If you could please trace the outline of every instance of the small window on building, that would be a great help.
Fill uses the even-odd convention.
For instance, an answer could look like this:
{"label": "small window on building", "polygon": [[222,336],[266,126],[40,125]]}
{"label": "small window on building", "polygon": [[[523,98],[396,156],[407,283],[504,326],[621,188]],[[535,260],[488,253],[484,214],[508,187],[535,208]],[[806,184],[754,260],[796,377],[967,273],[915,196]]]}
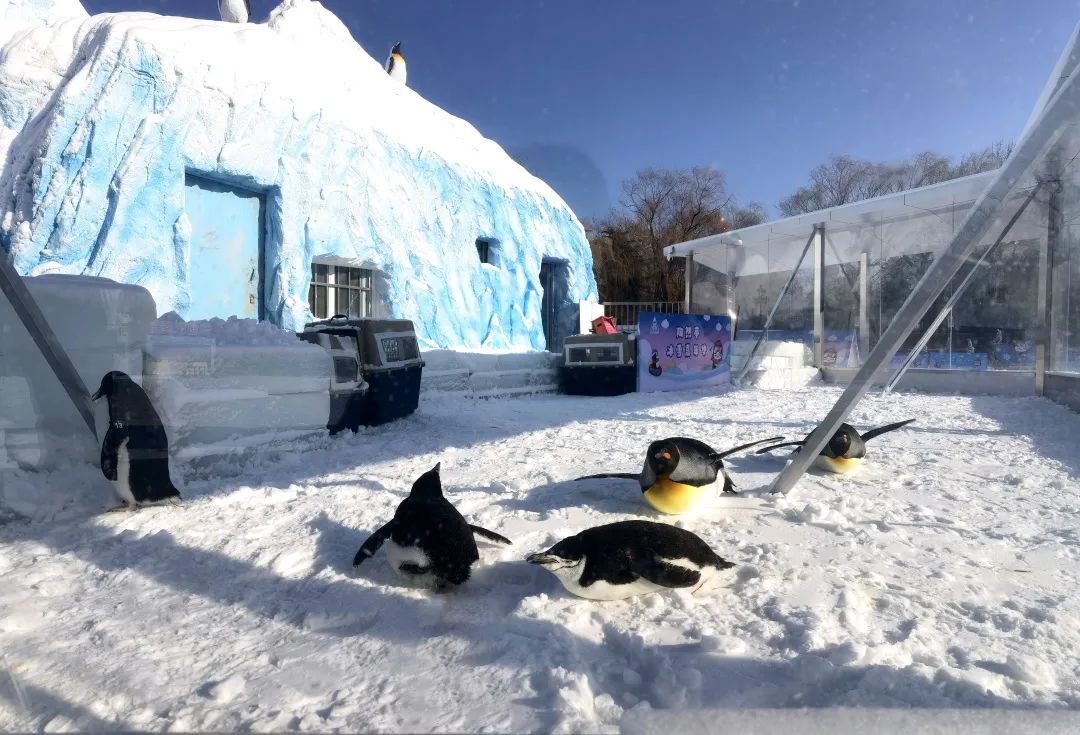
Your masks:
{"label": "small window on building", "polygon": [[479,238],[475,243],[480,262],[493,265],[497,265],[497,242],[489,239]]}
{"label": "small window on building", "polygon": [[309,306],[314,317],[318,319],[325,319],[339,314],[354,318],[371,316],[372,307],[372,271],[368,269],[349,267],[313,262],[311,284],[309,290]]}

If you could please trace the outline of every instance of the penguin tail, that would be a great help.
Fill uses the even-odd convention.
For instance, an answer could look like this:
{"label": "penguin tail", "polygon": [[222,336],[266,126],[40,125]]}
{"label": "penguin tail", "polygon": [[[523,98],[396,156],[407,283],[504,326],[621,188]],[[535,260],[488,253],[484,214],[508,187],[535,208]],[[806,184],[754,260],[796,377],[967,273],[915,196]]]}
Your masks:
{"label": "penguin tail", "polygon": [[764,447],[756,451],[755,454],[761,454],[773,451],[778,448],[793,446],[801,446],[805,443],[803,439],[799,441],[787,442],[772,445]]}
{"label": "penguin tail", "polygon": [[[715,453],[711,458],[714,460],[720,460],[730,455],[749,448],[763,444],[779,442],[786,438],[781,436],[759,440],[737,446],[719,453]],[[766,450],[759,450],[759,453]]]}
{"label": "penguin tail", "polygon": [[499,534],[475,525],[470,524],[469,527],[473,534],[488,541],[504,545],[512,545],[512,541],[509,539]]}
{"label": "penguin tail", "polygon": [[600,473],[576,478],[576,481],[591,479],[613,478],[618,479],[630,479],[637,480],[641,477],[640,473]]}
{"label": "penguin tail", "polygon": [[903,427],[915,421],[917,419],[911,419],[886,425],[869,430],[861,435],[861,438],[865,441],[880,435]]}

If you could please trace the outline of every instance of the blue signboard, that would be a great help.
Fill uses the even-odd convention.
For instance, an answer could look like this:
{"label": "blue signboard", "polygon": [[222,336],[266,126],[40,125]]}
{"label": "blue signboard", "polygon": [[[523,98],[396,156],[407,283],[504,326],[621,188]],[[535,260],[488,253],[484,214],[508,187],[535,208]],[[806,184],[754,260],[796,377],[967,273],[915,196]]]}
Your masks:
{"label": "blue signboard", "polygon": [[725,316],[656,313],[652,312],[640,312],[638,323],[639,330],[637,342],[638,390],[644,392],[675,390],[730,382],[731,319]]}

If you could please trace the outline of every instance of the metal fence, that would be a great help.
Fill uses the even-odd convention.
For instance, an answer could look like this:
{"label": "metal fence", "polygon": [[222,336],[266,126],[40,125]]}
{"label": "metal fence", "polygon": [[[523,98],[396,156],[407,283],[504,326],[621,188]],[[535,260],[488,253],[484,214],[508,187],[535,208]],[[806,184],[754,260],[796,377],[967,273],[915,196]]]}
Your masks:
{"label": "metal fence", "polygon": [[621,331],[637,331],[638,313],[643,312],[676,313],[683,313],[686,305],[681,301],[657,302],[603,302],[604,314],[613,318]]}

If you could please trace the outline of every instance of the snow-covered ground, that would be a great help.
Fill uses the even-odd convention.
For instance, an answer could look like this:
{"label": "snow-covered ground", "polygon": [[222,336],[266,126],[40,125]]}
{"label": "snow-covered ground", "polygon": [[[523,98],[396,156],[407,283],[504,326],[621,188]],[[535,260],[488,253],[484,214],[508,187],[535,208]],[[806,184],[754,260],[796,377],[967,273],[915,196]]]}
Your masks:
{"label": "snow-covered ground", "polygon": [[[729,464],[742,493],[681,521],[736,564],[727,587],[707,599],[676,591],[605,604],[571,598],[552,576],[521,558],[587,526],[627,518],[657,518],[627,481],[571,482],[580,473],[637,470],[650,439],[677,434],[699,437],[721,448],[773,434],[803,435],[837,398],[837,388],[816,387],[797,392],[747,390],[588,399],[553,395],[489,401],[426,394],[418,414],[395,424],[297,446],[268,460],[178,469],[186,500],[182,507],[93,515],[111,501],[96,467],[80,466],[15,479],[44,493],[69,492],[73,503],[53,518],[0,525],[0,667],[0,728],[460,731],[614,730],[624,712],[638,708],[842,706],[1080,707],[1080,417],[1043,399],[906,395],[866,398],[850,421],[860,429],[913,416],[919,423],[871,441],[869,463],[853,476],[808,475],[787,498],[764,494],[783,460],[766,456],[736,457]],[[448,495],[471,520],[513,538],[513,548],[482,546],[482,564],[464,589],[439,595],[402,586],[380,555],[354,573],[350,559],[366,536],[389,517],[415,477],[439,461]]]}

